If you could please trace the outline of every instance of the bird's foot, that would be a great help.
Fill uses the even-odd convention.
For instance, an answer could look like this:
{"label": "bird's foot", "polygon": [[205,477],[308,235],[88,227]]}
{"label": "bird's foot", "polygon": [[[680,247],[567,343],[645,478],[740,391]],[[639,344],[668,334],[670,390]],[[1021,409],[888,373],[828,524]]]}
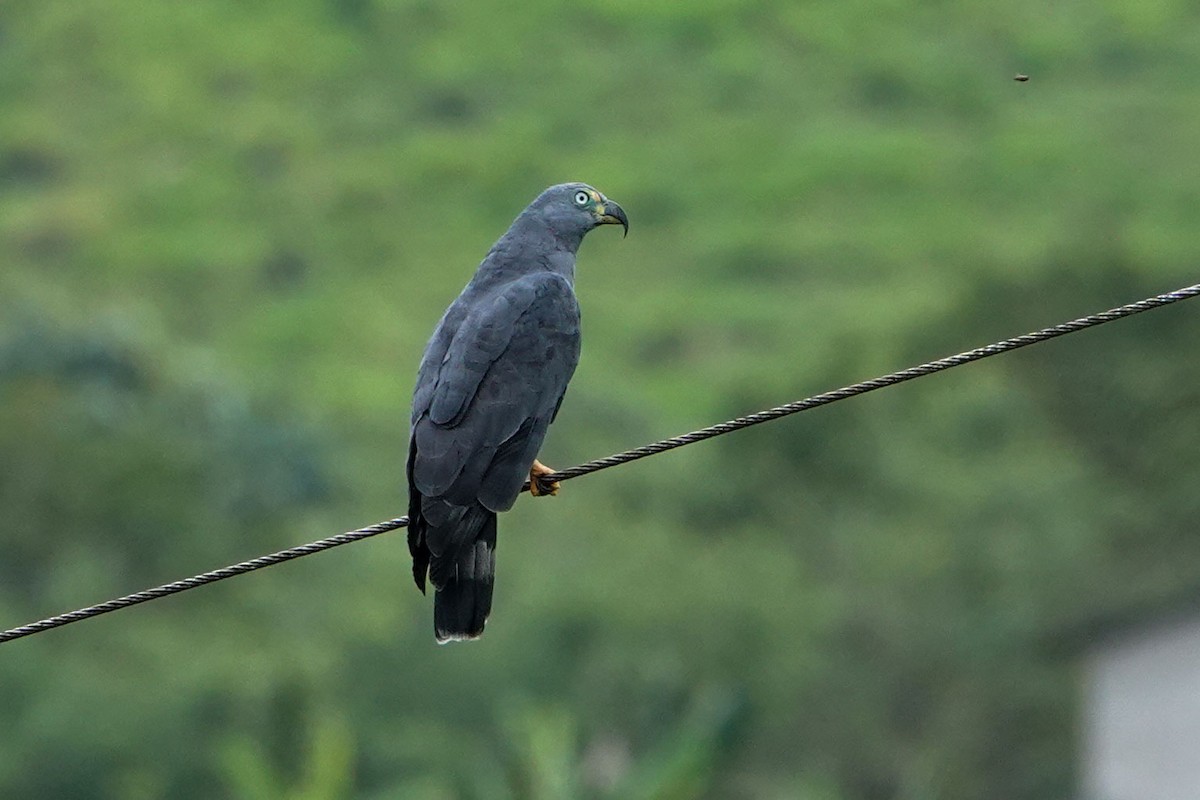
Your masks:
{"label": "bird's foot", "polygon": [[556,496],[560,487],[559,481],[546,481],[544,476],[554,474],[555,470],[546,466],[535,460],[530,470],[530,493],[535,497],[547,495]]}

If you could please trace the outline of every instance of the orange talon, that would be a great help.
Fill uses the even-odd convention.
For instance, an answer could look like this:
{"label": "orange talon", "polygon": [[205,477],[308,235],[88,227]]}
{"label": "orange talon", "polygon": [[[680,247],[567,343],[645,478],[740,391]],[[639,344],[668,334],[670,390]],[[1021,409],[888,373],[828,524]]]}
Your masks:
{"label": "orange talon", "polygon": [[536,497],[548,495],[552,496],[557,495],[560,487],[559,481],[545,482],[544,476],[554,474],[555,470],[544,465],[535,459],[530,470],[530,493]]}

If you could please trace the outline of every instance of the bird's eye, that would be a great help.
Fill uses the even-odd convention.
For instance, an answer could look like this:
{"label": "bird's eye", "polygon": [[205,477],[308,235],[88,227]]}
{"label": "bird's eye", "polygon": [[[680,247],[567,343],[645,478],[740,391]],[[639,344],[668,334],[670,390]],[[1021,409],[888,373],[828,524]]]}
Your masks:
{"label": "bird's eye", "polygon": [[591,201],[590,195],[586,192],[581,190],[576,192],[573,199],[576,205],[581,206],[587,205]]}

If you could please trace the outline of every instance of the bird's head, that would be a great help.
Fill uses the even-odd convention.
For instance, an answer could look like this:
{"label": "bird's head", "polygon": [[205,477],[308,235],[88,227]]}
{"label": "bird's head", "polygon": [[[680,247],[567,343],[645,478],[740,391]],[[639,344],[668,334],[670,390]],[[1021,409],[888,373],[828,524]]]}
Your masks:
{"label": "bird's head", "polygon": [[589,231],[604,224],[620,224],[627,235],[629,225],[627,217],[621,206],[587,184],[577,182],[555,185],[545,190],[530,206],[527,212],[534,214],[543,221],[560,237],[578,242]]}

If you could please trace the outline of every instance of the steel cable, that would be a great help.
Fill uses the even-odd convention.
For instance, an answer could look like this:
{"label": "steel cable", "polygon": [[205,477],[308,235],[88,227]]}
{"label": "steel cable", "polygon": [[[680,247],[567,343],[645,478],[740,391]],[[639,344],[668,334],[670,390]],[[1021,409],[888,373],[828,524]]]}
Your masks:
{"label": "steel cable", "polygon": [[[680,447],[961,365],[1113,321],[1200,295],[1200,283],[1187,287],[950,356],[674,437],[582,464],[544,477],[546,482],[569,480]],[[0,632],[0,643],[6,642],[291,560],[408,526],[408,517],[400,517],[368,526],[121,597]]]}

